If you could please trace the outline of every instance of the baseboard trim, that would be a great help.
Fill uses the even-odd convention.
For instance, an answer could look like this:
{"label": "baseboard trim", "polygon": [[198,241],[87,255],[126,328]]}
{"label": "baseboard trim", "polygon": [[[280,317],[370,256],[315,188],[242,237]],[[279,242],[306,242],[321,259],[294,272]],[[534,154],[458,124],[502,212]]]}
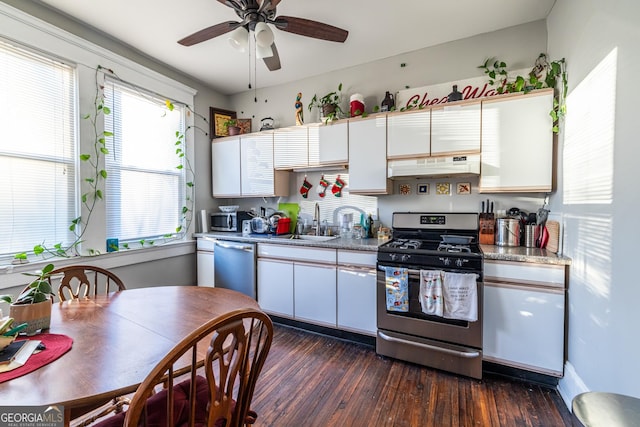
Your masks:
{"label": "baseboard trim", "polygon": [[565,364],[564,372],[564,376],[560,381],[558,387],[558,391],[568,409],[571,410],[572,400],[578,394],[590,391],[586,385],[582,380],[571,363],[567,361]]}
{"label": "baseboard trim", "polygon": [[309,332],[315,333],[366,345],[375,348],[375,337],[337,329],[312,324],[272,315],[270,315],[271,319],[275,323],[300,329]]}
{"label": "baseboard trim", "polygon": [[559,378],[552,376],[529,371],[522,369],[486,361],[483,361],[483,373],[496,375],[506,377],[512,379],[534,384],[554,389],[557,388]]}

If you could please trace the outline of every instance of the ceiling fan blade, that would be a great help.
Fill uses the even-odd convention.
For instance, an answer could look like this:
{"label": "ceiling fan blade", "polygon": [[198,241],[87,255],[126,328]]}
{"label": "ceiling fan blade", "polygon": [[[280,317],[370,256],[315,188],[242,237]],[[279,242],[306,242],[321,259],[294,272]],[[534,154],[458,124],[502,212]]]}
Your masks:
{"label": "ceiling fan blade", "polygon": [[337,27],[311,20],[300,18],[285,16],[279,16],[272,21],[271,21],[278,29],[300,35],[329,41],[340,42],[344,42],[348,35],[348,31],[342,29]]}
{"label": "ceiling fan blade", "polygon": [[244,10],[246,7],[246,1],[242,0],[217,0],[221,3],[236,10]]}
{"label": "ceiling fan blade", "polygon": [[239,22],[227,21],[201,30],[194,33],[178,41],[179,44],[186,46],[190,46],[216,37],[231,31],[237,28],[243,24]]}
{"label": "ceiling fan blade", "polygon": [[271,10],[275,10],[281,0],[258,0],[259,5],[260,3],[259,12]]}
{"label": "ceiling fan blade", "polygon": [[279,56],[275,43],[272,43],[271,47],[273,54],[271,57],[262,58],[265,64],[270,71],[274,71],[280,69],[281,65]]}

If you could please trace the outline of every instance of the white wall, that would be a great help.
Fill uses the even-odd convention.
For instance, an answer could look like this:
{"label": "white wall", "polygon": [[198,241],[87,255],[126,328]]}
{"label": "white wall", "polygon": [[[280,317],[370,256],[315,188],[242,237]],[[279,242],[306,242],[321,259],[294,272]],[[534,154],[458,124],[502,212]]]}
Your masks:
{"label": "white wall", "polygon": [[[573,190],[568,183],[573,177],[560,175],[560,191],[552,197],[551,208],[565,212],[565,252],[573,261],[570,272],[568,340],[568,360],[565,378],[560,382],[560,389],[567,405],[577,392],[588,390],[616,392],[640,397],[640,383],[638,375],[638,356],[640,348],[637,331],[640,295],[637,262],[637,213],[640,208],[640,199],[637,185],[640,175],[637,161],[640,151],[637,139],[638,127],[637,101],[640,97],[637,77],[640,73],[640,4],[635,0],[604,2],[593,0],[558,0],[547,20],[550,53],[552,57],[566,57],[569,76],[569,106],[566,129],[561,138],[561,156],[572,140],[587,146],[595,140],[596,148],[613,153],[612,162],[600,157],[579,179],[597,182],[597,178],[611,174],[611,179],[600,179],[606,187],[596,189],[602,196],[595,198],[587,193],[582,203],[570,203],[565,196]],[[609,55],[617,55],[612,93],[595,95],[598,86],[611,85],[607,72],[599,68]],[[607,126],[605,122],[610,113],[601,106],[610,99],[615,107],[614,122]],[[562,160],[565,170],[572,168],[577,158],[575,150],[570,157],[565,155]],[[577,102],[586,95],[587,102]],[[609,201],[603,195],[609,193]]]}
{"label": "white wall", "polygon": [[[496,57],[506,62],[510,69],[531,68],[539,53],[546,51],[547,35],[544,21],[534,22],[403,54],[372,63],[365,64],[278,86],[240,93],[231,97],[232,104],[239,117],[252,118],[253,131],[259,130],[260,120],[265,117],[274,117],[277,127],[296,125],[294,103],[298,92],[303,93],[305,123],[319,122],[317,110],[310,114],[306,106],[314,94],[322,95],[336,89],[339,83],[343,83],[343,110],[347,111],[349,96],[355,92],[364,94],[366,111],[372,111],[374,105],[380,105],[386,90],[394,93],[408,87],[418,87],[481,76],[483,71],[476,67],[490,57]],[[420,181],[430,183],[431,190],[429,195],[416,195],[415,187],[416,181],[411,181],[414,192],[407,196],[399,195],[397,189],[400,182],[395,183],[394,195],[378,197],[380,221],[389,226],[393,211],[413,210],[440,211],[444,212],[465,210],[479,212],[481,200],[486,200],[487,195],[477,195],[477,178],[451,178],[446,179]],[[518,196],[489,196],[495,203],[495,210],[516,207],[529,211],[535,211],[543,205],[544,193]],[[471,182],[472,194],[468,196],[451,196],[435,195],[435,182],[450,182],[453,188],[457,182]],[[284,201],[297,202],[301,200],[298,190],[305,176],[301,172],[292,176],[291,197]],[[266,205],[262,199],[233,200],[233,204],[251,206]],[[282,64],[283,68],[295,64]],[[253,102],[256,94],[259,102]]]}

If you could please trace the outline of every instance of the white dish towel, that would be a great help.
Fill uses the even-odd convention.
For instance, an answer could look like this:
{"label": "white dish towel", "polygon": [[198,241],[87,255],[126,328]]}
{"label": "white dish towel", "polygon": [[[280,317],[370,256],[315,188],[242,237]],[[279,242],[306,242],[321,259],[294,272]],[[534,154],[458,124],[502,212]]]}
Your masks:
{"label": "white dish towel", "polygon": [[439,270],[420,270],[420,290],[419,295],[422,312],[431,315],[443,316],[443,282],[442,280],[443,272]]}
{"label": "white dish towel", "polygon": [[477,321],[478,308],[477,285],[476,281],[477,279],[477,274],[444,272],[443,281],[444,311],[444,317],[446,318],[470,321]]}

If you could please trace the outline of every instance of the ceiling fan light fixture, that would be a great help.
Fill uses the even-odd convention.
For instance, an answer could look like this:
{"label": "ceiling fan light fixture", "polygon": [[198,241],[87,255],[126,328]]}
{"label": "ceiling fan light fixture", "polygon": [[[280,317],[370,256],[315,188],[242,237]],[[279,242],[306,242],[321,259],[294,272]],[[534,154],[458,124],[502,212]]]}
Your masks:
{"label": "ceiling fan light fixture", "polygon": [[272,49],[270,45],[268,46],[261,46],[256,43],[256,57],[259,59],[268,58],[273,56],[274,54]]}
{"label": "ceiling fan light fixture", "polygon": [[258,22],[255,26],[254,33],[255,31],[255,36],[256,44],[261,47],[270,47],[274,40],[274,36],[272,31],[269,27],[265,22]]}
{"label": "ceiling fan light fixture", "polygon": [[228,39],[231,46],[235,49],[241,52],[246,52],[248,48],[249,42],[249,33],[246,28],[241,26],[237,28],[230,33]]}

